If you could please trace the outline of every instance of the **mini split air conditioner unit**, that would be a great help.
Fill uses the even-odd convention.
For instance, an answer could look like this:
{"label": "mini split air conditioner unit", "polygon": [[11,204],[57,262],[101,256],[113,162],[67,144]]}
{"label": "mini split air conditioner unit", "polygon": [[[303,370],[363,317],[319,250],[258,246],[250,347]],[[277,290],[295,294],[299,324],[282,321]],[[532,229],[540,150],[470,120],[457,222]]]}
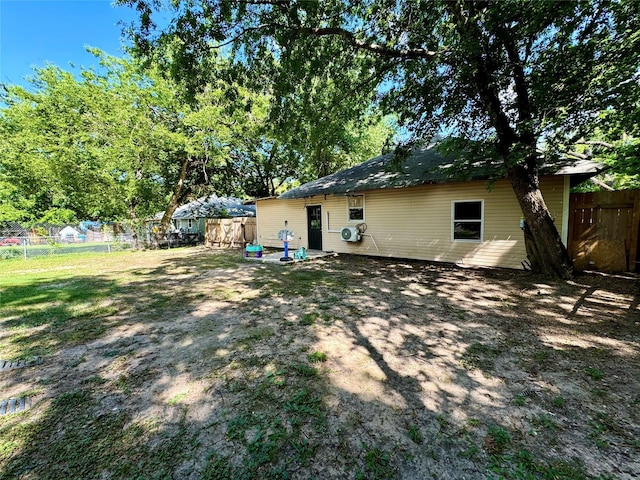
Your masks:
{"label": "mini split air conditioner unit", "polygon": [[343,227],[341,230],[341,237],[343,241],[356,242],[361,240],[361,236],[357,228],[358,227]]}

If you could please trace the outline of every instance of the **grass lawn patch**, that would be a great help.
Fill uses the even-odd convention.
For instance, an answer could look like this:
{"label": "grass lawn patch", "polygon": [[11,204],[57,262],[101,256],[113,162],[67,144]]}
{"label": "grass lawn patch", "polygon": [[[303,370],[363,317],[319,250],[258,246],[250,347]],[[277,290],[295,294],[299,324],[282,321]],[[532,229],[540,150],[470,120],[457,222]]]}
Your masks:
{"label": "grass lawn patch", "polygon": [[156,251],[128,251],[0,260],[0,359],[22,362],[20,368],[0,370],[0,399],[30,398],[31,409],[0,416],[0,479],[174,478],[231,479],[421,479],[430,478],[507,479],[623,479],[640,477],[637,457],[640,453],[639,287],[635,277],[582,275],[573,281],[544,282],[545,295],[539,295],[541,280],[526,272],[466,269],[407,260],[342,256],[284,266],[243,261],[242,252],[195,247]]}

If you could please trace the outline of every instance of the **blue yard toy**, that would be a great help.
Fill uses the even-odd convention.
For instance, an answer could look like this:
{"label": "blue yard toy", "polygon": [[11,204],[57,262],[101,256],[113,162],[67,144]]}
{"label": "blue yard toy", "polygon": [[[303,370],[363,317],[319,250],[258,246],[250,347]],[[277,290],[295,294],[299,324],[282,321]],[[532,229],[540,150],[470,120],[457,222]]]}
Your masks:
{"label": "blue yard toy", "polygon": [[294,253],[294,259],[305,260],[307,259],[306,251],[305,247],[301,247],[295,252]]}

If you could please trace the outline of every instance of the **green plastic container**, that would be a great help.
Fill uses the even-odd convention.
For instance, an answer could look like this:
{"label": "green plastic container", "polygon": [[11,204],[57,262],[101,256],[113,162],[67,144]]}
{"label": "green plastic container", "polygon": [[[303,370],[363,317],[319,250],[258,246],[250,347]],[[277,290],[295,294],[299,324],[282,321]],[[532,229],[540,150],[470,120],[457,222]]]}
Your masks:
{"label": "green plastic container", "polygon": [[256,258],[262,258],[263,246],[259,245],[247,245],[245,248],[245,257],[249,257],[249,253],[255,253]]}

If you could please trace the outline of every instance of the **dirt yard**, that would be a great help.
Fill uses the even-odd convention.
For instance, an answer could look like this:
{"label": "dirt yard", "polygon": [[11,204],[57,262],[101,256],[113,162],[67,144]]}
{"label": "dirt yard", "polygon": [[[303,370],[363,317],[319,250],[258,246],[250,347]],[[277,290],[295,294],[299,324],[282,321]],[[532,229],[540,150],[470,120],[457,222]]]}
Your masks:
{"label": "dirt yard", "polygon": [[285,266],[243,261],[240,254],[196,248],[157,252],[122,252],[116,261],[95,261],[88,272],[80,268],[16,263],[16,285],[3,288],[0,297],[0,358],[26,358],[27,366],[0,372],[0,399],[27,398],[32,406],[21,413],[0,415],[0,479],[142,478],[208,479],[588,479],[640,479],[640,276],[585,274],[567,282],[547,282],[522,271],[468,269],[411,261],[342,256]]}

